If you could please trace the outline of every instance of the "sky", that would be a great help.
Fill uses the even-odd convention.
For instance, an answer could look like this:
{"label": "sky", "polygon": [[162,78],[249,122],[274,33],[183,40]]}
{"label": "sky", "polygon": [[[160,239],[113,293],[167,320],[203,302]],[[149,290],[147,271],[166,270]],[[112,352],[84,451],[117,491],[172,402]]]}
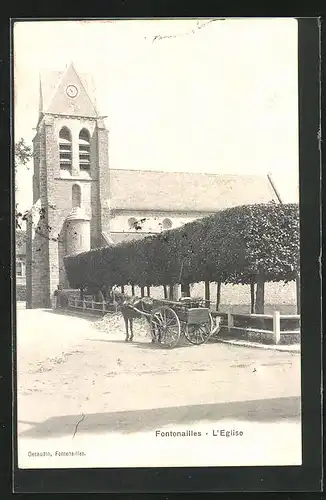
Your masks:
{"label": "sky", "polygon": [[[95,84],[97,104],[100,114],[107,116],[106,123],[109,130],[109,160],[111,168],[241,174],[271,174],[284,202],[296,202],[298,198],[298,92],[297,21],[290,18],[252,18],[222,20],[204,19],[179,20],[39,21],[16,22],[14,28],[14,119],[15,141],[23,137],[30,145],[34,135],[38,117],[39,75],[42,70],[62,71],[72,62],[78,72],[91,74]],[[22,211],[32,206],[32,166],[21,168],[16,179],[17,188],[16,201]]]}

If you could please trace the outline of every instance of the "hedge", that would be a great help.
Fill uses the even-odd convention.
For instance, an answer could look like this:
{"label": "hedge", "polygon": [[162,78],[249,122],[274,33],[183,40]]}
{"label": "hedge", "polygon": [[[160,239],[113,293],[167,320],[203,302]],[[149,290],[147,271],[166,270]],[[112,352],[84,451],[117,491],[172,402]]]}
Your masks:
{"label": "hedge", "polygon": [[74,255],[65,257],[64,262],[70,287],[91,287],[100,288],[104,285],[122,285],[131,284],[141,286],[153,286],[183,283],[192,283],[204,281],[218,281],[226,283],[251,283],[259,275],[266,281],[292,281],[299,270],[299,208],[297,204],[268,204],[238,206],[227,209],[185,225],[177,229],[165,231],[156,235],[111,247],[105,247]]}

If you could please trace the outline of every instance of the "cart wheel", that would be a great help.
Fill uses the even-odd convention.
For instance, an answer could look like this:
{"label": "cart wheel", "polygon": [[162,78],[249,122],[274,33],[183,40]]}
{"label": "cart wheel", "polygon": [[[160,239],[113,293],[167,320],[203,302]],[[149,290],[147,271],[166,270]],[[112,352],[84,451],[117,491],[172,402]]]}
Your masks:
{"label": "cart wheel", "polygon": [[213,319],[211,313],[208,313],[209,317],[207,322],[198,324],[190,325],[186,325],[185,332],[185,337],[191,344],[200,345],[206,343],[212,335],[213,327]]}
{"label": "cart wheel", "polygon": [[150,321],[152,340],[162,347],[165,348],[172,348],[176,346],[179,340],[181,332],[181,328],[179,319],[177,315],[174,310],[166,306],[163,306],[155,310],[154,310],[151,316]]}

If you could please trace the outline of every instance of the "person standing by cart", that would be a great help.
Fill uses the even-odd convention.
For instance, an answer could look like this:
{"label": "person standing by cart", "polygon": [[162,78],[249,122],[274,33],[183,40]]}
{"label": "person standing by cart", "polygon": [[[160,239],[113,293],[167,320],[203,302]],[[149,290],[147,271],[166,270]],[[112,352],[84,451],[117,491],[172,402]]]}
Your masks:
{"label": "person standing by cart", "polygon": [[53,309],[56,309],[60,307],[60,298],[59,291],[60,291],[62,287],[59,284],[54,292],[53,299]]}

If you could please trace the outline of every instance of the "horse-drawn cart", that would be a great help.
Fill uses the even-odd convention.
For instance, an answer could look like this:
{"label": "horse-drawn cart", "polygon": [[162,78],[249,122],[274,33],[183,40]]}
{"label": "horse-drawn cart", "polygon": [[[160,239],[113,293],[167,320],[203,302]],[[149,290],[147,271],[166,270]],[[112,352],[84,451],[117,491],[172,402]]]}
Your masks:
{"label": "horse-drawn cart", "polygon": [[204,300],[200,299],[183,298],[179,301],[174,301],[163,299],[154,301],[154,307],[150,313],[134,307],[134,310],[147,317],[150,327],[153,342],[164,348],[172,348],[176,346],[182,336],[190,343],[196,345],[201,345],[208,341],[211,337],[219,331],[219,320],[215,325],[209,308]]}

